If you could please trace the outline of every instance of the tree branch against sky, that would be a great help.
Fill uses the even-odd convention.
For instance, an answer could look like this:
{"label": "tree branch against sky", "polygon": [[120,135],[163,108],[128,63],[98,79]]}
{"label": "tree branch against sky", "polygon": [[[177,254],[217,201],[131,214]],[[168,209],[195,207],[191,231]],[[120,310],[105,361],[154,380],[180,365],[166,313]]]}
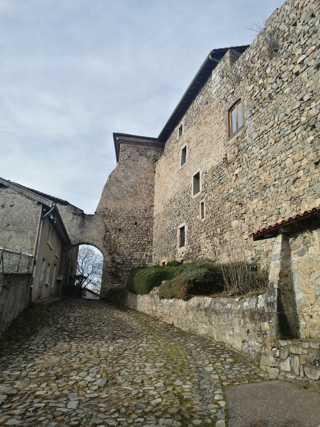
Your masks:
{"label": "tree branch against sky", "polygon": [[92,290],[96,292],[100,291],[102,276],[103,262],[103,258],[101,254],[95,248],[85,245],[81,245],[79,249],[77,269],[77,275],[81,277],[78,279],[78,283],[83,289],[87,288]]}

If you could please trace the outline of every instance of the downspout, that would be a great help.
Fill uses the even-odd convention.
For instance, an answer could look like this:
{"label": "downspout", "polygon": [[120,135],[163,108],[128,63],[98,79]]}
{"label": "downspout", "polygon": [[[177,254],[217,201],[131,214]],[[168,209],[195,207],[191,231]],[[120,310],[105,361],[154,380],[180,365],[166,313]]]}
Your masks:
{"label": "downspout", "polygon": [[42,204],[41,213],[41,218],[39,226],[37,242],[36,247],[36,252],[34,258],[34,262],[30,288],[29,305],[29,309],[31,308],[32,300],[32,293],[34,282],[36,267],[39,251],[40,242],[42,229],[43,221],[46,216],[54,210],[55,206],[54,202],[51,208],[44,216],[42,212],[43,206]]}

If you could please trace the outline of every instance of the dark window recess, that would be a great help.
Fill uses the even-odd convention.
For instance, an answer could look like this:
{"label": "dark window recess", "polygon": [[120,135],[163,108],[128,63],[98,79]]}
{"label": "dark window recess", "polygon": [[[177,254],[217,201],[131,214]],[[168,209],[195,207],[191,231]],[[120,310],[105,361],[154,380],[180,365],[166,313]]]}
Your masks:
{"label": "dark window recess", "polygon": [[186,146],[182,148],[181,153],[181,166],[182,166],[186,163],[187,153],[187,146]]}
{"label": "dark window recess", "polygon": [[137,225],[137,222],[135,222],[135,225]]}
{"label": "dark window recess", "polygon": [[201,202],[200,207],[200,219],[204,219],[205,215],[205,209],[204,202]]}
{"label": "dark window recess", "polygon": [[179,228],[179,246],[180,248],[185,246],[185,226],[183,226]]}
{"label": "dark window recess", "polygon": [[165,266],[166,264],[164,260],[162,263],[162,266]]}
{"label": "dark window recess", "polygon": [[193,196],[199,193],[200,191],[200,172],[196,173],[193,177]]}
{"label": "dark window recess", "polygon": [[121,232],[121,228],[119,228],[118,231]]}
{"label": "dark window recess", "polygon": [[179,138],[181,136],[183,132],[183,128],[182,123],[179,127],[179,132],[178,130]]}

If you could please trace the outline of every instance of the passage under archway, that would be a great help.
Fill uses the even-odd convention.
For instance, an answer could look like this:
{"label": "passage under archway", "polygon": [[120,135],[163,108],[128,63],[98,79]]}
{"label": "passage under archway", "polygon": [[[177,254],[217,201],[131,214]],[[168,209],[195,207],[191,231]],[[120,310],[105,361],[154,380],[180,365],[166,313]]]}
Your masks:
{"label": "passage under archway", "polygon": [[82,297],[88,299],[99,299],[100,297],[102,279],[103,265],[103,256],[101,252],[96,247],[89,245],[82,244],[84,245],[79,245],[78,259],[76,273],[76,283],[77,287],[81,290]]}

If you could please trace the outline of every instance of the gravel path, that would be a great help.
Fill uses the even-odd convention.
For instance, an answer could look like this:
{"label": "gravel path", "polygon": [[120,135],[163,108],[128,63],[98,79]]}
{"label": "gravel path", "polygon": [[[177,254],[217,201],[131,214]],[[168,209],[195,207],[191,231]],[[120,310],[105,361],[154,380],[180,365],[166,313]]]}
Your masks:
{"label": "gravel path", "polygon": [[228,412],[224,387],[230,384],[239,384],[265,381],[270,379],[265,373],[241,359],[239,355],[214,342],[183,332],[176,328],[137,312],[118,308],[101,301],[65,300],[55,304],[45,312],[27,312],[10,328],[1,341],[0,364],[0,426],[7,426],[119,426],[174,426],[212,426],[223,427],[227,425]]}

